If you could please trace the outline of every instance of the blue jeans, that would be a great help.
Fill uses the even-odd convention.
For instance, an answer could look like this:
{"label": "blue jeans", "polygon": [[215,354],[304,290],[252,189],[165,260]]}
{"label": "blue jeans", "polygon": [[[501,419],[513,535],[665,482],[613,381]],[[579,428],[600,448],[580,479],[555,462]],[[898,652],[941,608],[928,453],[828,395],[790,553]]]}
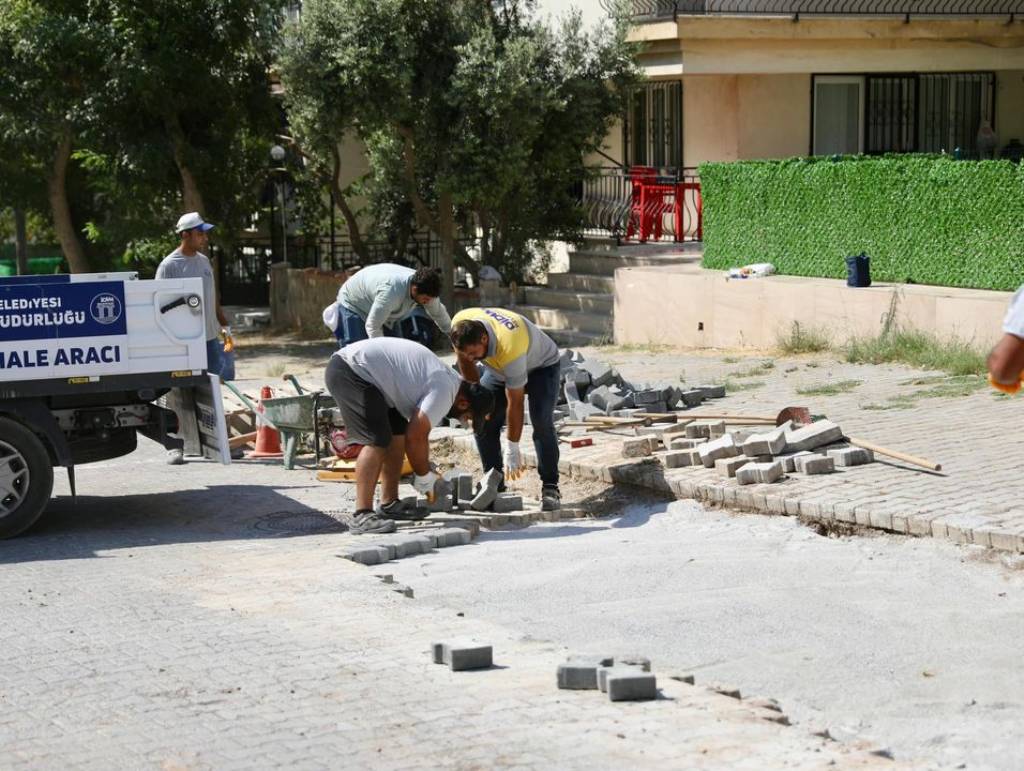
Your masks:
{"label": "blue jeans", "polygon": [[[416,309],[410,315],[391,327],[384,326],[384,336],[406,338],[427,345],[433,336],[432,329],[433,323],[423,311]],[[339,319],[335,335],[340,348],[355,342],[368,339],[364,319],[358,314],[339,305]]]}
{"label": "blue jeans", "polygon": [[206,341],[207,363],[207,372],[214,374],[221,375],[223,367],[223,343],[217,338]]}
{"label": "blue jeans", "polygon": [[[525,391],[529,399],[529,411],[535,449],[538,462],[538,473],[544,486],[557,486],[559,482],[559,465],[560,451],[553,415],[559,393],[560,377],[560,365],[556,364],[534,370],[529,373]],[[507,403],[505,385],[486,372],[481,379],[481,384],[494,393],[494,407],[490,417],[480,428],[476,435],[476,443],[485,472],[493,468],[503,469],[503,459],[500,437],[506,419]]]}

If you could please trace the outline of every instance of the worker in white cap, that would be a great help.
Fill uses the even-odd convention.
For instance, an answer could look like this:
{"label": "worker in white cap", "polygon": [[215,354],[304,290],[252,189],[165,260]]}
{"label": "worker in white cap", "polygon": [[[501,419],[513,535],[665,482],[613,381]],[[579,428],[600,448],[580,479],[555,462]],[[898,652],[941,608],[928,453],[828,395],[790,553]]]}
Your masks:
{"label": "worker in white cap", "polygon": [[[214,226],[204,220],[197,211],[183,214],[178,220],[175,229],[181,240],[179,246],[160,262],[155,278],[162,279],[199,277],[203,283],[203,299],[206,330],[207,369],[211,373],[221,375],[223,359],[223,345],[220,339],[221,330],[228,327],[228,322],[217,298],[213,271],[209,258],[202,252],[208,247],[208,233]],[[183,462],[181,451],[171,450],[167,461],[173,465]]]}

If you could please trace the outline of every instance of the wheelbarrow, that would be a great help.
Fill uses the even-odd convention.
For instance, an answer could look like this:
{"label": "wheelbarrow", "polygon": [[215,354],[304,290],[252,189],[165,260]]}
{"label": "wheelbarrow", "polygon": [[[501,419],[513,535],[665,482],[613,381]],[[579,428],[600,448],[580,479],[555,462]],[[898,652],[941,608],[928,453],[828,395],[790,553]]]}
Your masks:
{"label": "wheelbarrow", "polygon": [[316,416],[320,408],[336,406],[334,400],[331,396],[319,391],[304,391],[292,375],[284,378],[291,381],[299,393],[294,396],[276,397],[262,400],[259,405],[255,404],[230,382],[223,383],[256,415],[258,420],[279,432],[282,443],[284,468],[290,470],[294,468],[299,441],[303,434],[313,434],[317,463],[319,463],[320,447],[318,427]]}

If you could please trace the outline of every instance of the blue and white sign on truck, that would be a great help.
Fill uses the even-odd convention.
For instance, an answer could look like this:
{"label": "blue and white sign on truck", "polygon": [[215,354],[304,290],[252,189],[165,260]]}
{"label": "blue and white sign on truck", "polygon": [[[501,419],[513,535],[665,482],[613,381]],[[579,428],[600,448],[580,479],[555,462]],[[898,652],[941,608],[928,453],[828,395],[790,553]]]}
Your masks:
{"label": "blue and white sign on truck", "polygon": [[66,466],[74,493],[74,465],[112,458],[132,452],[139,433],[173,449],[230,462],[218,376],[207,374],[204,313],[201,278],[140,281],[134,273],[0,277],[0,538],[14,536],[33,524],[44,511],[52,490],[54,466]]}

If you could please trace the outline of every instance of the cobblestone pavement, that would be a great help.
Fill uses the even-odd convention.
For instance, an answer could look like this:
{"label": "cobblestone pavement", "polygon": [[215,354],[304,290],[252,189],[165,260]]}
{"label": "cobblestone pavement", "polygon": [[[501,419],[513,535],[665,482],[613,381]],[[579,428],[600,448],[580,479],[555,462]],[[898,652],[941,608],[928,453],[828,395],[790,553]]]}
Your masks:
{"label": "cobblestone pavement", "polygon": [[[822,356],[788,358],[742,354],[700,354],[597,348],[582,351],[613,364],[628,380],[712,383],[727,380],[755,388],[732,392],[724,399],[704,403],[703,411],[771,414],[788,405],[802,405],[837,422],[847,434],[940,462],[944,470],[936,474],[878,456],[878,462],[820,477],[792,476],[780,484],[739,487],[733,479],[725,483],[713,470],[686,468],[660,472],[649,464],[626,464],[617,470],[615,478],[672,490],[678,497],[694,497],[744,509],[799,515],[824,522],[837,521],[1024,553],[1024,477],[1021,473],[1020,432],[1024,425],[1024,403],[1020,398],[1000,396],[987,388],[952,397],[925,394],[957,390],[964,384],[933,373],[892,365],[853,365]],[[616,459],[617,439],[598,440],[598,447],[563,452],[563,464],[591,474],[603,472]],[[845,383],[851,390],[834,395],[800,395],[797,390]]]}
{"label": "cobblestone pavement", "polygon": [[[284,472],[277,463],[248,463],[226,468],[199,461],[176,469],[162,464],[162,452],[148,442],[130,457],[79,469],[80,501],[73,507],[63,480],[48,518],[28,536],[0,543],[0,644],[5,654],[0,689],[0,767],[7,768],[396,768],[607,768],[676,767],[723,768],[894,766],[891,762],[765,719],[771,712],[658,675],[664,698],[643,704],[611,704],[595,693],[557,691],[553,672],[567,652],[556,644],[525,638],[516,631],[418,605],[373,576],[387,568],[366,569],[336,556],[351,540],[324,511],[341,507],[351,487],[316,483],[309,471]],[[495,645],[496,668],[481,673],[451,673],[428,662],[429,643],[453,636],[472,636]]]}

